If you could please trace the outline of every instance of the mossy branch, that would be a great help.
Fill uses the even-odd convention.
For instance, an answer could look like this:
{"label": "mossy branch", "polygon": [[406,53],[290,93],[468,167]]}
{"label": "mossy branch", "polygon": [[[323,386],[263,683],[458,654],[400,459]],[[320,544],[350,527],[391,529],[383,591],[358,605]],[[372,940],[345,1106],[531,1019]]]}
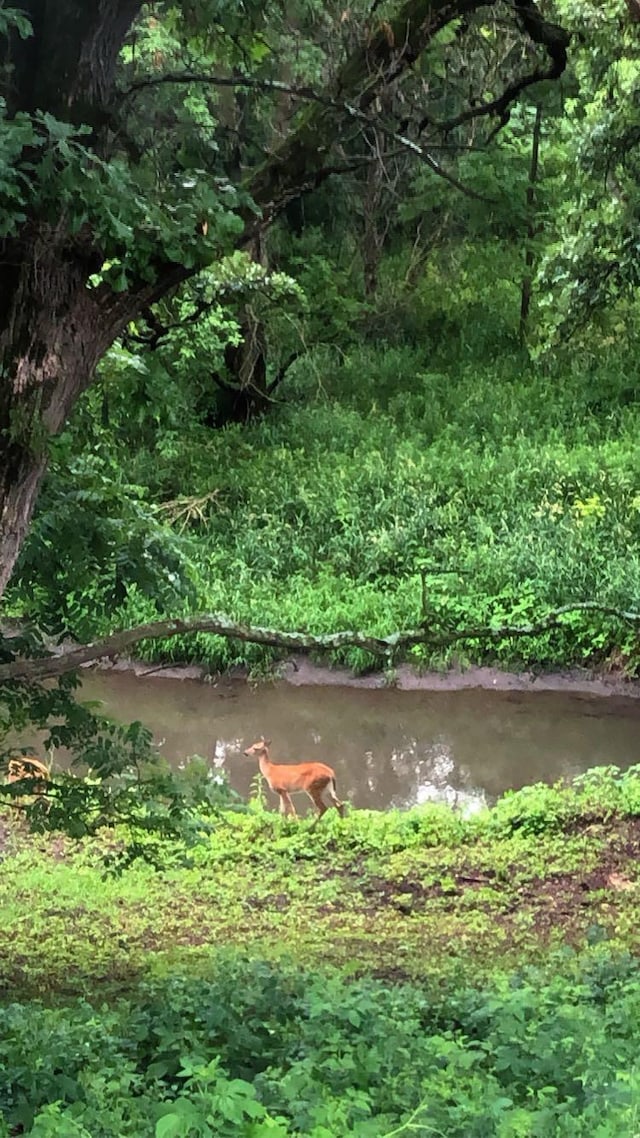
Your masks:
{"label": "mossy branch", "polygon": [[603,615],[640,629],[640,612],[627,611],[594,601],[567,604],[551,611],[537,621],[519,625],[495,624],[458,629],[442,629],[435,618],[414,629],[396,631],[386,636],[375,636],[355,631],[343,631],[327,634],[315,634],[257,627],[236,622],[219,613],[152,622],[116,632],[103,639],[41,658],[19,657],[0,666],[0,682],[20,679],[32,681],[59,676],[95,660],[121,655],[143,640],[158,640],[199,632],[206,632],[223,637],[299,653],[327,652],[342,648],[356,647],[382,658],[389,658],[404,650],[423,644],[435,650],[468,640],[493,641],[506,638],[522,638],[531,637],[562,626],[563,618],[574,613],[589,612]]}

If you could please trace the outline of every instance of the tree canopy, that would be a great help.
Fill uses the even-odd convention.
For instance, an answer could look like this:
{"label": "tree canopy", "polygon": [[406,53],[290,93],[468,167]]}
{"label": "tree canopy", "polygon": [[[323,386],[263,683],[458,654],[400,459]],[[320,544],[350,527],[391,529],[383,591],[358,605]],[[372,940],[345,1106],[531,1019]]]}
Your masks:
{"label": "tree canopy", "polygon": [[[151,4],[110,0],[93,8],[75,0],[3,9],[3,106],[1,328],[0,431],[5,441],[0,480],[0,590],[5,588],[26,535],[47,458],[47,438],[59,432],[108,347],[135,321],[194,274],[241,246],[260,261],[259,245],[266,226],[292,203],[331,176],[370,161],[373,134],[379,133],[455,186],[456,179],[432,152],[434,138],[456,138],[478,120],[506,121],[512,101],[529,85],[559,76],[565,68],[568,37],[561,27],[544,19],[534,0],[517,0],[513,5],[483,0],[408,0],[404,4],[337,6],[208,2]],[[263,366],[256,329],[229,361],[246,387]]]}

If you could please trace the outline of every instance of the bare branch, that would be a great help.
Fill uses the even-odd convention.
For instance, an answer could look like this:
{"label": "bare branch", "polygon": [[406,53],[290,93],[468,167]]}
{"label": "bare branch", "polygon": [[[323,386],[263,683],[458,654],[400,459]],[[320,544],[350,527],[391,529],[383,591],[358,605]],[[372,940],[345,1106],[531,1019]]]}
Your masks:
{"label": "bare branch", "polygon": [[435,650],[468,640],[496,641],[506,638],[526,638],[563,626],[562,617],[580,612],[589,612],[611,617],[635,628],[640,628],[640,612],[628,611],[594,601],[567,604],[551,611],[537,621],[521,625],[488,625],[456,630],[441,629],[434,620],[433,625],[398,631],[386,636],[374,636],[355,631],[345,631],[322,635],[262,628],[235,622],[220,613],[153,622],[117,632],[101,640],[44,658],[20,658],[0,666],[0,683],[19,679],[35,681],[65,674],[95,660],[122,654],[142,640],[157,640],[204,631],[223,637],[300,653],[333,651],[344,647],[357,647],[375,656],[388,658],[397,652],[423,643]]}
{"label": "bare branch", "polygon": [[404,135],[398,133],[392,128],[385,125],[381,120],[365,114],[356,108],[345,104],[344,108],[350,115],[375,127],[394,141],[403,149],[408,150],[425,163],[433,172],[460,192],[471,198],[489,204],[495,204],[494,200],[466,186],[443,168],[440,164],[427,150]]}

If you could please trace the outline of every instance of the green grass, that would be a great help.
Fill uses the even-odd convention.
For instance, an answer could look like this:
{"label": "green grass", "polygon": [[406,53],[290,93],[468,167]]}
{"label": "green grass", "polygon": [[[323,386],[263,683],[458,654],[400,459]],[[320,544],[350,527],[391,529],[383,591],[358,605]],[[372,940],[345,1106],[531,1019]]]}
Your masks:
{"label": "green grass", "polygon": [[534,787],[503,798],[495,808],[466,819],[445,807],[431,805],[404,812],[354,812],[343,821],[331,812],[318,824],[284,819],[256,808],[245,814],[224,812],[214,818],[212,836],[190,855],[192,865],[156,872],[147,866],[134,867],[121,877],[105,877],[101,856],[112,851],[117,835],[77,846],[60,837],[31,839],[8,827],[0,897],[4,917],[0,935],[0,978],[15,993],[79,994],[87,990],[121,991],[145,976],[163,975],[175,967],[203,973],[221,949],[238,948],[259,959],[301,959],[314,969],[327,963],[363,974],[433,980],[472,968],[475,975],[489,975],[498,954],[505,966],[543,959],[551,948],[585,945],[594,928],[617,947],[635,951],[640,943],[635,917],[640,880],[635,851],[640,829],[640,779],[635,768],[622,776],[606,771],[589,776],[572,789]]}
{"label": "green grass", "polygon": [[222,811],[190,864],[157,872],[144,864],[105,878],[103,858],[119,844],[117,833],[75,844],[57,835],[35,838],[3,818],[3,872],[0,881],[0,980],[8,998],[0,1007],[0,1136],[24,1133],[39,1138],[189,1138],[200,1135],[242,1138],[381,1138],[414,1133],[460,1138],[617,1137],[638,1132],[640,1075],[637,1065],[640,988],[637,845],[640,837],[640,772],[592,771],[570,787],[531,787],[506,796],[492,809],[467,818],[441,805],[388,813],[353,812],[345,820],[328,813],[319,824],[280,818],[253,804],[246,813]]}

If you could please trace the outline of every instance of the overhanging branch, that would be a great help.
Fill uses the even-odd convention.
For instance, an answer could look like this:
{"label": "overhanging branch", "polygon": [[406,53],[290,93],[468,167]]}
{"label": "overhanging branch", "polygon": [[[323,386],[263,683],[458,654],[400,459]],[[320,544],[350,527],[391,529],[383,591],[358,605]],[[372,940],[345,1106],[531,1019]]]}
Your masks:
{"label": "overhanging branch", "polygon": [[[333,173],[342,172],[329,159],[336,137],[336,116],[346,114],[376,126],[374,105],[379,93],[398,81],[428,47],[438,33],[456,19],[468,17],[483,8],[492,7],[494,0],[404,0],[395,17],[369,29],[361,44],[344,63],[331,87],[321,94],[307,86],[290,85],[278,80],[260,80],[255,77],[219,77],[216,81],[227,86],[246,85],[291,94],[307,101],[308,105],[290,134],[247,179],[245,187],[256,208],[247,208],[242,217],[246,226],[238,245],[245,246],[292,202],[319,186]],[[545,46],[553,62],[547,71],[536,73],[535,81],[562,73],[566,62],[567,32],[543,20],[533,0],[514,0],[514,7],[524,30],[534,42]],[[145,308],[194,272],[181,266],[157,264],[157,282],[152,286],[141,284],[139,307]],[[475,194],[450,175],[426,149],[389,126],[397,145],[410,150],[429,165],[435,174],[446,179],[460,192]],[[130,90],[131,94],[149,83],[179,81],[176,74],[141,79]],[[199,81],[193,72],[179,82]]]}
{"label": "overhanging branch", "polygon": [[[491,199],[467,187],[442,167],[440,163],[421,144],[417,143],[370,111],[362,110],[356,102],[349,102],[315,91],[312,87],[290,84],[282,81],[245,76],[219,76],[198,72],[168,72],[160,76],[154,76],[136,81],[122,94],[124,100],[145,89],[168,84],[197,84],[228,88],[243,88],[284,93],[305,101],[315,103],[369,127],[375,127],[394,141],[403,150],[407,150],[426,164],[436,175],[467,196],[491,204]],[[338,167],[328,164],[318,169],[310,186],[302,189],[314,188],[332,174],[345,172],[357,168],[357,164],[351,163]],[[460,122],[464,122],[466,117],[460,116]],[[495,100],[496,107],[500,100]],[[491,113],[487,110],[481,113]]]}
{"label": "overhanging branch", "polygon": [[381,658],[389,658],[399,651],[423,644],[435,650],[468,640],[484,640],[490,642],[507,638],[527,638],[563,626],[563,617],[580,612],[589,612],[604,615],[636,628],[640,628],[640,612],[626,611],[594,601],[585,601],[565,605],[551,611],[537,621],[519,625],[488,625],[456,630],[444,630],[435,623],[412,629],[398,631],[386,636],[375,636],[355,631],[344,631],[324,635],[263,628],[236,622],[220,614],[214,614],[152,622],[115,633],[101,640],[44,658],[19,658],[0,666],[0,683],[15,680],[37,681],[62,675],[101,658],[109,658],[124,653],[142,640],[157,640],[204,631],[222,637],[299,653],[326,652],[348,647],[359,648]]}
{"label": "overhanging branch", "polygon": [[425,116],[420,125],[420,132],[429,126],[446,134],[467,122],[483,116],[498,116],[498,123],[492,133],[491,138],[508,120],[510,107],[524,90],[541,82],[560,78],[567,66],[567,51],[570,41],[570,34],[559,25],[544,20],[534,0],[515,0],[514,7],[520,23],[533,42],[544,47],[550,60],[546,68],[539,67],[507,84],[500,96],[472,107],[448,120],[437,122]]}
{"label": "overhanging branch", "polygon": [[337,105],[332,97],[319,92],[307,85],[292,84],[279,80],[240,75],[220,76],[202,72],[180,71],[171,71],[160,75],[148,76],[135,81],[120,93],[120,101],[124,102],[146,89],[167,85],[179,85],[198,84],[224,88],[238,88],[291,95],[300,100],[319,103],[324,106],[331,107]]}

